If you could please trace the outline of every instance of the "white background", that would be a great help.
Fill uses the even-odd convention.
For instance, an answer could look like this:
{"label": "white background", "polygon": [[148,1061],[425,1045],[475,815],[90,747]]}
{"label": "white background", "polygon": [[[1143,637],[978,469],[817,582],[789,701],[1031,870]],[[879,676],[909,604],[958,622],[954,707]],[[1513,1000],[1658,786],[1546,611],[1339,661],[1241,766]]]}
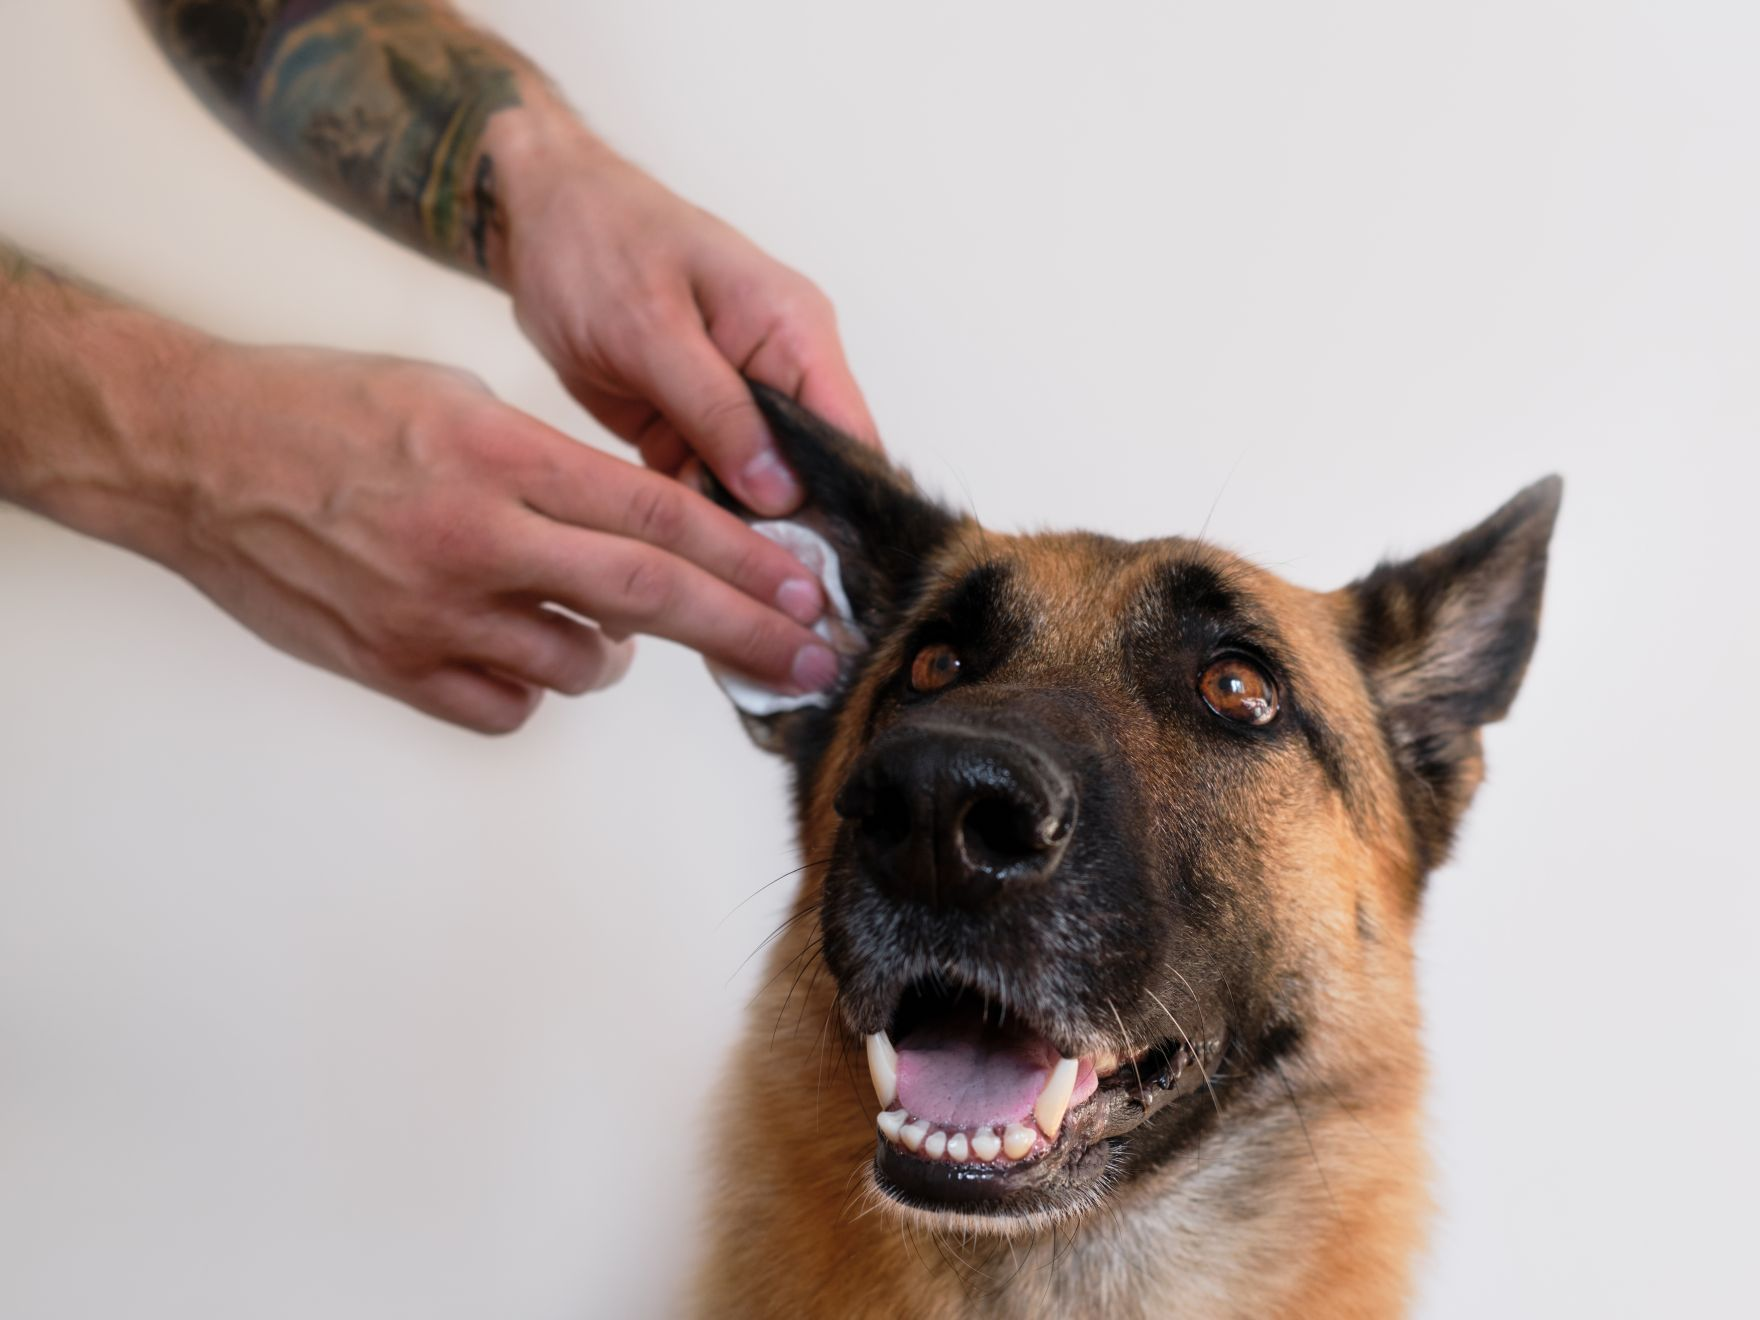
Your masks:
{"label": "white background", "polygon": [[[595,124],[638,160],[818,279],[838,301],[852,355],[894,452],[995,526],[1078,525],[1139,536],[1209,528],[1214,537],[1319,588],[1463,528],[1546,470],[1568,477],[1539,656],[1511,721],[1488,735],[1490,774],[1453,863],[1434,879],[1422,946],[1441,1219],[1424,1277],[1424,1316],[1744,1314],[1752,1293],[1756,738],[1754,564],[1760,7],[1698,3],[940,3],[484,3],[473,7],[538,56]],[[448,730],[270,651],[155,566],[0,509],[0,1313],[13,1320],[77,1317],[568,1317],[675,1309],[697,1240],[697,1150],[744,1116],[715,1102],[716,1077],[784,886],[727,911],[792,863],[782,776],[745,741],[693,656],[653,643],[615,695],[547,706],[522,736],[495,742]],[[229,335],[396,351],[472,367],[518,404],[598,444],[489,292],[400,252],[274,177],[205,115],[161,64],[118,0],[0,4],[0,231],[160,308]]]}

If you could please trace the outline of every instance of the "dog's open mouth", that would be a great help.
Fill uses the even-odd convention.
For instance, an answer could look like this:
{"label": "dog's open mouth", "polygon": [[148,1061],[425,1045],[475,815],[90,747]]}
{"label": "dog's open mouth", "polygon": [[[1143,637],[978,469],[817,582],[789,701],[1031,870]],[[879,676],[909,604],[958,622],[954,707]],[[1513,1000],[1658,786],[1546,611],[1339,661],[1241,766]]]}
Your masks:
{"label": "dog's open mouth", "polygon": [[970,994],[917,985],[905,992],[890,1030],[866,1037],[869,1068],[880,1103],[877,1172],[883,1191],[908,1204],[1008,1213],[1053,1207],[1063,1193],[1100,1182],[1107,1171],[1110,1140],[1141,1124],[1175,1099],[1202,1087],[1204,1070],[1220,1049],[1217,1041],[1168,1041],[1127,1057],[1110,1050],[1066,1056],[1033,1025]]}

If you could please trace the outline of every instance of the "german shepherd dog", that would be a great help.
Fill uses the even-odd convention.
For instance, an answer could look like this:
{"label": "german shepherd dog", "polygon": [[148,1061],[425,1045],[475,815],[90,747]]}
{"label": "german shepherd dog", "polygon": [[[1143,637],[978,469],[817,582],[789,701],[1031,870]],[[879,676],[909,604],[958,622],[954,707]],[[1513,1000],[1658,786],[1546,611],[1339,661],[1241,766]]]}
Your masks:
{"label": "german shepherd dog", "polygon": [[1420,1116],[1423,1070],[1411,940],[1427,873],[1440,862],[1482,775],[1481,727],[1507,713],[1533,649],[1560,480],[1543,479],[1456,540],[1330,593],[1312,593],[1200,540],[1121,541],[1089,533],[1002,536],[932,502],[901,472],[779,395],[757,388],[758,403],[809,492],[808,520],[840,551],[843,584],[870,648],[852,664],[830,706],[746,720],[754,739],[792,764],[804,869],[736,1062],[699,1306],[715,1316],[1384,1316],[1403,1310],[1428,1211]]}

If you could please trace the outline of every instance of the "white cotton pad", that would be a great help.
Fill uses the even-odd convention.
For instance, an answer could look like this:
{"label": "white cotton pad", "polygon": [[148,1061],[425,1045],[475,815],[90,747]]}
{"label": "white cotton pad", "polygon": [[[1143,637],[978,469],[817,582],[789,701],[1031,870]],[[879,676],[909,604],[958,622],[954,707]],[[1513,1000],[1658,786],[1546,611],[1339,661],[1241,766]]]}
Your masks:
{"label": "white cotton pad", "polygon": [[[821,581],[829,605],[826,612],[814,626],[814,631],[838,654],[847,658],[866,649],[867,641],[856,624],[842,584],[839,557],[827,539],[805,526],[788,520],[750,523],[751,529],[784,547]],[[747,715],[766,716],[803,708],[828,706],[831,698],[825,693],[784,694],[712,663],[709,670],[735,706]]]}

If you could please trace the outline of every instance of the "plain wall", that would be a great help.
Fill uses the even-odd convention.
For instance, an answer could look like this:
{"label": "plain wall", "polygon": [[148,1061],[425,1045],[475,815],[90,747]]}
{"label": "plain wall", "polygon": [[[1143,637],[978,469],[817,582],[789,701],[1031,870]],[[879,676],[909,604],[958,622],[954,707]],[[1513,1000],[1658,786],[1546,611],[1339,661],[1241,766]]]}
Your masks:
{"label": "plain wall", "polygon": [[[1760,6],[1507,0],[1471,4],[897,3],[484,3],[470,7],[534,53],[602,132],[668,182],[817,278],[838,301],[849,348],[893,452],[996,526],[1077,525],[1133,536],[1197,530],[1319,588],[1459,531],[1545,471],[1567,476],[1540,650],[1512,719],[1487,734],[1489,773],[1453,861],[1433,879],[1421,948],[1440,1215],[1419,1309],[1424,1316],[1751,1314],[1756,899],[1753,521],[1759,358]],[[676,1310],[698,1242],[700,1148],[744,1116],[717,1101],[716,1083],[786,885],[735,905],[793,864],[782,772],[750,747],[694,656],[651,642],[619,691],[547,706],[520,737],[489,741],[440,726],[271,651],[158,567],[0,507],[0,1314],[14,1320],[114,1317],[572,1317]],[[0,232],[155,306],[227,335],[395,352],[471,367],[510,400],[594,444],[612,443],[566,400],[495,294],[400,251],[277,178],[198,108],[116,0],[0,5]]]}

